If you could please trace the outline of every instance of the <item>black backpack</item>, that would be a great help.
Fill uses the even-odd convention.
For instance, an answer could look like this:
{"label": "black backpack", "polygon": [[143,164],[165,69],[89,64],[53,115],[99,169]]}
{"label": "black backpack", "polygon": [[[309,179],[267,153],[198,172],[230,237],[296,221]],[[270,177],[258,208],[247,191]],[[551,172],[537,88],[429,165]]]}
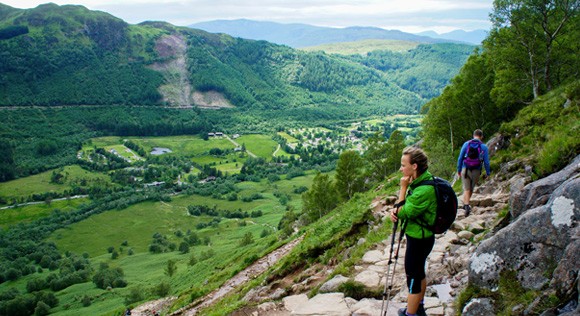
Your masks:
{"label": "black backpack", "polygon": [[433,177],[433,180],[425,180],[420,182],[415,187],[423,185],[430,185],[434,186],[437,202],[437,208],[435,221],[433,225],[429,225],[424,222],[422,223],[417,221],[418,224],[428,229],[436,234],[441,234],[448,230],[456,218],[458,203],[457,197],[452,187],[448,181],[438,177]]}

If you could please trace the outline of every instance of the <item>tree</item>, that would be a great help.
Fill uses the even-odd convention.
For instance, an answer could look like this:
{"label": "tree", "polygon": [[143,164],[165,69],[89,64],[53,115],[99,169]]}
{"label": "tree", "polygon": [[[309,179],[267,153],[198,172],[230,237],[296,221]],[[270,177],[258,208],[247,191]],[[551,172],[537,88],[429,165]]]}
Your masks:
{"label": "tree", "polygon": [[367,149],[364,154],[363,157],[367,167],[366,172],[368,177],[373,180],[379,182],[383,180],[390,172],[388,171],[386,155],[388,146],[386,139],[378,132],[377,132],[367,139]]}
{"label": "tree", "polygon": [[399,169],[401,156],[404,148],[405,147],[404,138],[403,134],[398,130],[396,130],[391,133],[388,144],[386,155],[387,159],[386,160],[387,173],[390,174],[395,172]]}
{"label": "tree", "polygon": [[190,249],[189,248],[189,243],[188,243],[184,241],[185,242],[181,242],[179,246],[179,251],[183,254],[188,253]]}
{"label": "tree", "polygon": [[248,233],[245,233],[242,239],[239,244],[241,247],[249,245],[253,243],[254,243],[254,241],[253,236],[251,232],[246,232]]}
{"label": "tree", "polygon": [[[575,44],[569,43],[567,44],[559,40],[566,37],[569,32],[578,32],[575,25],[580,9],[580,2],[576,0],[495,0],[491,19],[493,23],[493,27],[490,40],[500,42],[504,44],[495,46],[498,52],[503,52],[502,56],[508,61],[509,66],[526,65],[527,78],[535,99],[541,94],[542,86],[548,91],[552,90],[554,76],[555,56],[560,54],[560,50]],[[520,60],[507,59],[510,55],[519,56]],[[523,54],[518,55],[518,48]]]}
{"label": "tree", "polygon": [[337,165],[335,179],[335,187],[339,197],[344,201],[351,199],[356,192],[362,191],[364,187],[363,168],[363,160],[359,154],[355,151],[350,150],[342,153],[339,158]]}
{"label": "tree", "polygon": [[338,200],[336,197],[336,191],[329,175],[323,174],[319,172],[314,178],[311,188],[302,195],[303,205],[303,211],[311,222],[320,218],[336,207]]}
{"label": "tree", "polygon": [[172,277],[175,273],[177,270],[176,261],[171,259],[167,261],[167,265],[165,269],[165,274],[170,277]]}
{"label": "tree", "polygon": [[36,306],[34,314],[36,316],[41,316],[48,315],[50,312],[50,306],[42,301],[39,301]]}

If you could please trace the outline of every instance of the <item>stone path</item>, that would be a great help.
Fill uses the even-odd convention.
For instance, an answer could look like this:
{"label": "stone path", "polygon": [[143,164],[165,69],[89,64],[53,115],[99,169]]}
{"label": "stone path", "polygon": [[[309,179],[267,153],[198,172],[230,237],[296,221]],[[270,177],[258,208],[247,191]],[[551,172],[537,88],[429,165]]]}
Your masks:
{"label": "stone path", "polygon": [[[433,316],[456,315],[453,304],[457,294],[467,285],[468,275],[468,263],[477,243],[495,226],[499,224],[497,216],[507,206],[509,194],[504,192],[506,187],[488,180],[487,184],[477,189],[471,200],[472,210],[471,215],[465,218],[463,209],[458,210],[458,216],[451,229],[444,234],[436,236],[435,246],[427,261],[427,275],[428,286],[425,302],[426,313]],[[339,286],[350,279],[363,284],[369,289],[382,290],[385,284],[388,259],[391,242],[390,237],[377,244],[363,256],[362,260],[355,266],[353,275],[349,277],[338,275],[323,284],[319,289],[318,294],[310,299],[304,294],[286,296],[279,300],[280,295],[268,296],[267,287],[256,289],[256,293],[249,293],[244,300],[256,302],[267,301],[254,308],[246,308],[232,315],[275,316],[355,315],[360,316],[367,315],[380,316],[382,300],[367,298],[359,300],[352,299],[337,291]],[[404,237],[400,247],[387,315],[396,315],[399,308],[406,306],[407,290],[404,269],[404,256],[406,245]],[[386,204],[384,197],[375,201],[371,206],[377,214],[382,214],[384,223],[391,206]],[[314,283],[315,278],[325,278],[324,274],[328,275],[331,271],[322,271],[323,275],[313,276],[305,280],[301,284]],[[291,287],[294,293],[300,289],[306,294],[309,290],[308,286],[301,287],[296,284]],[[264,292],[260,297],[259,292]]]}

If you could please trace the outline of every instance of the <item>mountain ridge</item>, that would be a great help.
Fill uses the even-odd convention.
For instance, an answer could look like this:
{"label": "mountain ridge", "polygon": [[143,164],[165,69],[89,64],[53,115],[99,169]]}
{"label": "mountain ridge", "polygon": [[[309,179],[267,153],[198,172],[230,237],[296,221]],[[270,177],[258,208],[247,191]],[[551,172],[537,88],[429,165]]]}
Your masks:
{"label": "mountain ridge", "polygon": [[246,19],[239,19],[235,20],[216,20],[196,23],[189,25],[189,27],[201,29],[213,33],[224,33],[232,36],[256,40],[264,40],[296,48],[299,48],[339,42],[350,42],[358,40],[373,39],[384,39],[412,41],[422,43],[434,43],[457,42],[453,40],[441,39],[437,39],[396,30],[387,30],[376,27],[355,26],[343,28],[339,28],[323,27],[296,23],[290,24],[286,24],[264,21],[258,21]]}

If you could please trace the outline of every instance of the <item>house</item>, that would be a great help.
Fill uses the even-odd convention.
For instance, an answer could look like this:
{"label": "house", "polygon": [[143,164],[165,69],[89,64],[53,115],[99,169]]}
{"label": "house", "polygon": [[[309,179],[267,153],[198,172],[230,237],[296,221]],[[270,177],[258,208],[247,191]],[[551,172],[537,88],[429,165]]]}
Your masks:
{"label": "house", "polygon": [[165,184],[165,182],[161,181],[155,181],[155,182],[144,184],[144,187],[157,187]]}
{"label": "house", "polygon": [[221,132],[217,132],[216,131],[215,136],[219,137],[223,136],[223,133]]}
{"label": "house", "polygon": [[212,137],[216,135],[215,134],[211,132],[209,132],[208,135],[208,137]]}

